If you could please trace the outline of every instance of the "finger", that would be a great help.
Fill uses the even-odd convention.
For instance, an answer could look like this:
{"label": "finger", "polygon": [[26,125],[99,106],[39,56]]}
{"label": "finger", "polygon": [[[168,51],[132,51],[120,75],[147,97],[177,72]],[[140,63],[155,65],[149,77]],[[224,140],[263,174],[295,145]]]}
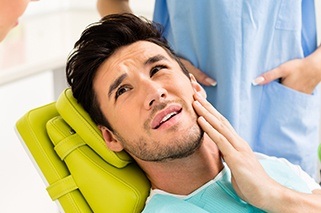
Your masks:
{"label": "finger", "polygon": [[222,115],[214,108],[212,104],[207,101],[206,98],[202,97],[198,92],[195,92],[194,95],[194,99],[197,101],[212,114],[218,117]]}
{"label": "finger", "polygon": [[[218,132],[224,137],[227,139],[228,143],[231,143],[234,147],[234,145],[238,146],[236,138],[237,138],[235,133],[233,129],[231,132],[230,126],[227,120],[222,116],[221,116],[218,118],[212,114],[207,111],[198,101],[194,101],[193,105],[196,111],[200,116],[201,117],[206,120],[206,122],[210,125],[212,130],[214,130]],[[207,130],[210,130],[208,127]]]}
{"label": "finger", "polygon": [[201,117],[198,118],[198,122],[201,127],[204,131],[214,142],[217,145],[223,156],[223,157],[228,154],[232,154],[236,151],[232,144],[229,143],[227,139],[214,128],[212,126],[205,118],[201,116]]}
{"label": "finger", "polygon": [[247,142],[240,137],[225,117],[220,114],[217,110],[208,103],[205,98],[206,103],[210,105],[212,110],[218,114],[216,116],[210,113],[201,103],[196,100],[193,104],[193,106],[195,110],[198,115],[203,117],[212,127],[226,138],[229,144],[230,143],[237,150],[241,151],[242,150],[247,152],[250,148]]}
{"label": "finger", "polygon": [[264,73],[252,81],[252,83],[254,86],[259,85],[263,85],[271,82],[272,81],[276,80],[284,76],[283,69],[282,69],[279,67],[276,68],[271,70]]}
{"label": "finger", "polygon": [[[218,112],[212,105],[211,103],[210,103],[204,98],[197,93],[195,93],[194,97],[196,101],[198,101],[209,113],[213,115],[221,122],[231,131],[234,133],[235,133],[235,131],[234,129],[225,117]],[[205,110],[200,110],[199,113],[201,113],[200,116],[204,116],[205,118],[209,115],[208,114]]]}
{"label": "finger", "polygon": [[190,73],[192,73],[195,77],[197,81],[206,86],[213,86],[213,87],[217,85],[217,83],[214,79],[210,78],[210,77],[200,70],[194,67],[190,69]]}
{"label": "finger", "polygon": [[194,75],[197,81],[202,84],[206,86],[216,86],[217,84],[217,82],[199,69],[194,66],[187,60],[180,58],[181,61],[189,72]]}

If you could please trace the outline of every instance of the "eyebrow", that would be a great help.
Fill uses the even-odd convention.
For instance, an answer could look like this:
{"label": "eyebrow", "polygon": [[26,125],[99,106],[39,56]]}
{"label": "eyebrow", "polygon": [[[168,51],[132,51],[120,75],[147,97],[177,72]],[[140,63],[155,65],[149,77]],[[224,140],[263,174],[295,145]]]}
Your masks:
{"label": "eyebrow", "polygon": [[164,60],[168,61],[168,59],[164,56],[160,54],[159,54],[157,55],[156,55],[147,59],[144,64],[145,65],[153,64],[154,63],[159,61]]}
{"label": "eyebrow", "polygon": [[[108,93],[108,95],[109,99],[111,95],[116,88],[121,84],[124,79],[128,76],[127,73],[125,73],[120,76],[110,85]],[[155,63],[162,60],[167,60],[168,62],[168,59],[164,56],[160,54],[159,54],[157,55],[156,55],[147,59],[144,63],[145,66],[151,64]]]}
{"label": "eyebrow", "polygon": [[124,79],[128,76],[127,73],[125,73],[123,74],[116,79],[110,86],[109,88],[108,97],[110,98],[111,95],[114,90],[121,84]]}

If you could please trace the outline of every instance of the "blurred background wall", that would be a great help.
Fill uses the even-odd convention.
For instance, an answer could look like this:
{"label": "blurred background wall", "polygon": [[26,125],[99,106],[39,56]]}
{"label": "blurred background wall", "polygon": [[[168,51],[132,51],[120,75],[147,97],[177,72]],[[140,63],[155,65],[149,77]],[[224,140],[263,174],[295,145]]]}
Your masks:
{"label": "blurred background wall", "polygon": [[[20,25],[14,29],[0,45],[0,159],[0,212],[7,213],[29,212],[36,213],[45,213],[58,212],[57,206],[47,194],[46,187],[34,166],[30,160],[15,132],[14,127],[15,123],[24,113],[33,108],[46,104],[55,100],[56,76],[50,67],[55,67],[64,60],[66,55],[76,40],[75,36],[79,36],[81,31],[90,23],[99,19],[99,15],[96,11],[96,0],[43,0],[36,2],[30,2],[26,12],[20,20]],[[135,13],[151,18],[154,0],[130,0]],[[33,69],[40,71],[27,77],[17,78],[20,74],[32,73]],[[62,74],[57,78],[65,78]],[[12,76],[17,80],[11,80]]]}

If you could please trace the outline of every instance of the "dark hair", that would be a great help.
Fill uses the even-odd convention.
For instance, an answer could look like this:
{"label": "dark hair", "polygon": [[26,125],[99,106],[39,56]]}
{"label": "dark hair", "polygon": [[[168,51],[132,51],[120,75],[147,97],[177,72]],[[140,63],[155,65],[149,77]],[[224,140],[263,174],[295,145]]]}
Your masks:
{"label": "dark hair", "polygon": [[101,64],[115,52],[118,48],[140,41],[148,41],[156,44],[160,46],[168,52],[170,56],[174,58],[178,62],[181,67],[183,72],[189,77],[188,72],[174,53],[169,46],[166,40],[162,37],[160,25],[151,22],[143,18],[140,18],[132,14],[117,14],[109,15],[103,18],[98,22],[92,24],[84,30],[80,38],[75,44],[74,49],[68,59],[66,69],[67,82],[71,87],[74,96],[77,100],[89,114],[96,124],[104,125],[111,130],[113,130],[110,124],[105,117],[100,109],[98,100],[93,87],[93,81],[97,71]]}

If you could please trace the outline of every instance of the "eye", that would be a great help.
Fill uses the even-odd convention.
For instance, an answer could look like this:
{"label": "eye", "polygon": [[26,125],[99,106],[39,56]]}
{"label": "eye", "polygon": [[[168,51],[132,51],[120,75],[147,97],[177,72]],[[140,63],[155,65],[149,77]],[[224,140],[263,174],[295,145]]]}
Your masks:
{"label": "eye", "polygon": [[156,65],[158,66],[154,66],[150,71],[150,77],[151,77],[156,74],[156,73],[162,69],[166,69],[168,67],[164,65]]}
{"label": "eye", "polygon": [[130,90],[131,90],[131,87],[128,85],[123,85],[121,86],[117,89],[117,90],[115,94],[115,99],[116,99],[121,95]]}

